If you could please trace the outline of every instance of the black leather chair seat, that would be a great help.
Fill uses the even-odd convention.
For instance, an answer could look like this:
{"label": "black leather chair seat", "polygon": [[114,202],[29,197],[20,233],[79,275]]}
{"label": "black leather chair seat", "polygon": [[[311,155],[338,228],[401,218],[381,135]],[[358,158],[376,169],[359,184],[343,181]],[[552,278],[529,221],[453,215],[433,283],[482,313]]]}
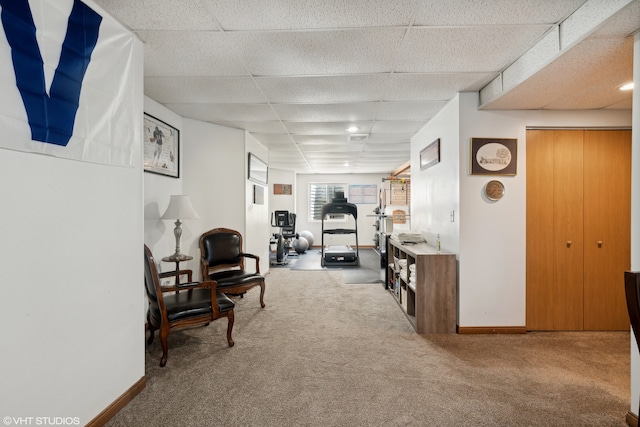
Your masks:
{"label": "black leather chair seat", "polygon": [[227,271],[217,272],[209,275],[209,279],[217,281],[217,290],[224,291],[224,287],[241,285],[252,282],[264,280],[260,274],[254,273],[250,273],[240,270],[229,270]]}
{"label": "black leather chair seat", "polygon": [[[171,321],[209,314],[212,312],[210,299],[211,293],[210,289],[198,288],[199,289],[184,290],[176,294],[164,294],[164,301],[166,306],[168,319]],[[221,312],[227,311],[234,308],[234,302],[222,293],[217,293],[217,303]]]}

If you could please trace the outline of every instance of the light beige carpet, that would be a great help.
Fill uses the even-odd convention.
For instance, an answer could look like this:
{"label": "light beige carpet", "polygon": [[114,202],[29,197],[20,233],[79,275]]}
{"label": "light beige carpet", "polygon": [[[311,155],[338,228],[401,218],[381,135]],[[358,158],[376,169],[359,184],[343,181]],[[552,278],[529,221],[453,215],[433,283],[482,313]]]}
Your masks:
{"label": "light beige carpet", "polygon": [[417,335],[383,285],[345,285],[340,271],[296,271],[274,268],[267,278],[266,309],[259,309],[258,289],[236,299],[235,346],[228,349],[225,338],[226,320],[217,320],[207,327],[171,332],[167,367],[158,368],[161,351],[158,338],[146,351],[147,388],[107,424],[111,426],[600,426],[625,426],[625,416],[629,408],[629,332],[530,333],[519,335]]}

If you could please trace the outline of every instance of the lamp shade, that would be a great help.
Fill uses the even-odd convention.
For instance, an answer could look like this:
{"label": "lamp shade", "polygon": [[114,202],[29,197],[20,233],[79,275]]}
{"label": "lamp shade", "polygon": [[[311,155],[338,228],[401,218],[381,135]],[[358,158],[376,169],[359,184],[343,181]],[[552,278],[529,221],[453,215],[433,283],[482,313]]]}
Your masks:
{"label": "lamp shade", "polygon": [[166,211],[162,216],[161,219],[198,219],[199,217],[195,211],[191,203],[189,195],[171,195],[169,204]]}

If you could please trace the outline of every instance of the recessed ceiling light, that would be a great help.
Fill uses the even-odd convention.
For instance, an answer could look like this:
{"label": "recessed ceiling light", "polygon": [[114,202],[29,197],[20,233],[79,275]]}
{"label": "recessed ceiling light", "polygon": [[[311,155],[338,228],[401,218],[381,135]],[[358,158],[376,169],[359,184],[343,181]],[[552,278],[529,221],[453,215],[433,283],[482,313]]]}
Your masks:
{"label": "recessed ceiling light", "polygon": [[628,83],[620,87],[620,90],[626,91],[628,90],[632,90],[634,87],[634,83],[632,82],[630,83]]}
{"label": "recessed ceiling light", "polygon": [[356,126],[351,126],[345,130],[348,132],[354,132],[358,131],[359,128]]}

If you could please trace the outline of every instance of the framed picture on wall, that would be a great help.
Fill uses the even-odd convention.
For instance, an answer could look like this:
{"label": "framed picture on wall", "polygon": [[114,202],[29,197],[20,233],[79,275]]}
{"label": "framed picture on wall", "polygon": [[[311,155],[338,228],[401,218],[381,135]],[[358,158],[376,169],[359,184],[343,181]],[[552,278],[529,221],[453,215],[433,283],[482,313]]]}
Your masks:
{"label": "framed picture on wall", "polygon": [[471,138],[470,157],[470,175],[492,175],[515,176],[517,171],[517,139],[491,138]]}
{"label": "framed picture on wall", "polygon": [[261,184],[268,184],[268,165],[252,153],[249,153],[248,158],[248,179],[252,180]]}
{"label": "framed picture on wall", "polygon": [[420,169],[424,170],[440,162],[440,139],[438,138],[420,151]]}
{"label": "framed picture on wall", "polygon": [[274,184],[273,189],[273,194],[276,195],[292,195],[292,184]]}
{"label": "framed picture on wall", "polygon": [[265,188],[260,185],[255,185],[254,183],[253,187],[254,193],[254,204],[261,205],[265,204],[264,203],[264,189]]}
{"label": "framed picture on wall", "polygon": [[168,124],[152,116],[145,113],[144,116],[143,142],[144,154],[144,171],[164,175],[175,178],[179,178],[179,143],[180,137],[179,130]]}

